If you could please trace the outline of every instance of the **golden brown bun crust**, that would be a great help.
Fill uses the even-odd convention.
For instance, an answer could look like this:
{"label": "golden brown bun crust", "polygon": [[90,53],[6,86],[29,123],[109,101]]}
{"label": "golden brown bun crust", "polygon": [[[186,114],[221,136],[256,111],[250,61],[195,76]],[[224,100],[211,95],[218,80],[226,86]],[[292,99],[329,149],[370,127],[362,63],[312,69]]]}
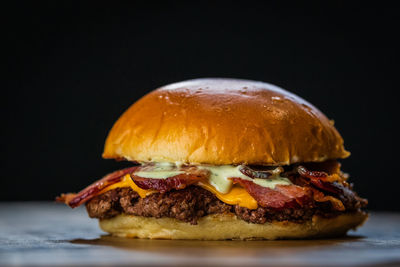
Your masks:
{"label": "golden brown bun crust", "polygon": [[282,165],[300,162],[315,162],[346,157],[350,154],[343,148],[343,140],[331,121],[315,107],[297,96],[270,84],[246,80],[226,79],[196,79],[168,85],[149,93],[131,106],[117,121],[110,132],[106,141],[103,157],[124,159],[143,162],[152,161],[177,162],[199,164],[241,164]]}
{"label": "golden brown bun crust", "polygon": [[119,215],[113,218],[101,220],[100,225],[101,229],[113,235],[122,237],[160,239],[194,239],[198,240],[253,239],[297,239],[327,237],[331,237],[344,235],[349,229],[354,229],[362,224],[367,218],[366,213],[358,212],[359,213],[345,214],[332,218],[324,218],[315,216],[309,221],[300,224],[286,221],[261,224],[256,224],[248,223],[238,218],[232,214],[223,214],[209,215],[204,217],[199,220],[197,225],[192,225],[173,218],[162,218],[146,217],[127,215]]}

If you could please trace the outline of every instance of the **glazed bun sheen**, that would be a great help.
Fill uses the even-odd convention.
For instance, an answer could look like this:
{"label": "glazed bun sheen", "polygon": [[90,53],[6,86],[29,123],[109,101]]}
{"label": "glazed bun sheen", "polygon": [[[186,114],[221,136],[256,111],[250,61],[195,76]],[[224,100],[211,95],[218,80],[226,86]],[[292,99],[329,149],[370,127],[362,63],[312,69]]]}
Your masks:
{"label": "glazed bun sheen", "polygon": [[347,157],[349,153],[344,149],[343,140],[331,121],[315,107],[296,95],[268,83],[234,79],[196,79],[168,85],[151,92],[132,105],[117,121],[110,132],[106,141],[103,157],[143,162],[177,162],[195,164],[211,164],[215,165],[232,164],[265,165],[287,165],[299,162],[316,162]]}

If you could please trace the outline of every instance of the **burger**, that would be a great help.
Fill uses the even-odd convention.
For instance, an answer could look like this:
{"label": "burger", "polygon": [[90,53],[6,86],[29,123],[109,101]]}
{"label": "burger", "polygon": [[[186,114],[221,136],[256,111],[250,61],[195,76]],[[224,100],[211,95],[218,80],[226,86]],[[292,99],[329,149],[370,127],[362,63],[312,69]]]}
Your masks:
{"label": "burger", "polygon": [[335,128],[333,122],[314,106],[296,95],[270,84],[247,80],[214,78],[189,80],[164,86],[147,94],[128,108],[116,122],[109,133],[105,143],[103,158],[127,161],[131,163],[130,167],[110,173],[76,194],[63,194],[56,199],[74,208],[84,204],[90,217],[99,219],[100,228],[114,236],[157,239],[190,239],[203,240],[250,239],[297,239],[339,236],[361,225],[367,219],[367,213],[363,211],[368,201],[359,197],[353,190],[346,173],[342,172],[339,160],[348,157],[350,153],[345,150],[342,137]]}

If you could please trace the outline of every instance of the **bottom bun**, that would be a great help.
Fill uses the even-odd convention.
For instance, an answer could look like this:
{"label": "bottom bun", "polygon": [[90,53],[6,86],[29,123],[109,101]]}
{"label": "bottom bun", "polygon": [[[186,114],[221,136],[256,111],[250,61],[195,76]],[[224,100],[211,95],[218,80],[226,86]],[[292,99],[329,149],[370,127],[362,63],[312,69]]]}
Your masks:
{"label": "bottom bun", "polygon": [[367,218],[367,214],[363,212],[358,212],[354,213],[344,214],[331,218],[323,218],[315,215],[311,220],[301,223],[297,223],[286,221],[274,221],[270,223],[260,224],[249,223],[238,218],[232,214],[220,214],[210,215],[200,218],[197,225],[195,225],[172,218],[163,218],[145,217],[121,214],[110,219],[104,219],[100,221],[100,226],[104,231],[120,237],[159,239],[183,239],[206,240],[216,240],[237,239],[241,240],[252,239],[266,239],[270,240],[279,239],[299,239],[312,238],[331,237],[344,235],[349,229],[354,229],[362,224]]}

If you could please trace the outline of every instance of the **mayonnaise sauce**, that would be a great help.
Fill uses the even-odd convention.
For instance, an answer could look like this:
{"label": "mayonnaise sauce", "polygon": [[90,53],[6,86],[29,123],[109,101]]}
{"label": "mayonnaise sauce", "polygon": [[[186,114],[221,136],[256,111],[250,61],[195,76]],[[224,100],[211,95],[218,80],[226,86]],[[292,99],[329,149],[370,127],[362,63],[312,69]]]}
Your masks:
{"label": "mayonnaise sauce", "polygon": [[[240,170],[240,166],[226,165],[198,165],[197,167],[200,169],[207,170],[210,174],[208,183],[213,186],[217,191],[223,194],[227,194],[231,190],[233,183],[229,178],[235,177],[254,182],[254,183],[263,187],[274,189],[276,185],[288,185],[292,184],[289,179],[280,176],[279,173],[276,174],[267,179],[252,178],[243,174]],[[148,170],[140,170],[133,174],[144,178],[159,179],[165,179],[181,174],[185,172],[178,169],[176,164],[172,163],[157,163]]]}

